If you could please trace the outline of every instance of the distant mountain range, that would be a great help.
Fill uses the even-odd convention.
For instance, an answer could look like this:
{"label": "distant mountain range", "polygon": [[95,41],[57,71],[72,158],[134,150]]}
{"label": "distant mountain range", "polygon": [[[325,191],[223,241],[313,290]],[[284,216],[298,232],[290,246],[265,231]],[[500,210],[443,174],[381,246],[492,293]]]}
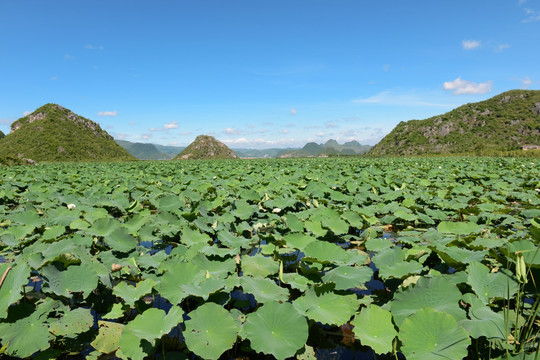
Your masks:
{"label": "distant mountain range", "polygon": [[368,145],[363,145],[354,140],[340,145],[336,140],[331,139],[323,144],[319,144],[312,142],[307,143],[303,148],[296,150],[282,150],[275,156],[279,158],[302,157],[311,157],[330,156],[361,155],[367,153],[372,147]]}
{"label": "distant mountain range", "polygon": [[[231,148],[239,158],[267,158],[306,157],[328,156],[347,155],[360,155],[366,153],[372,147],[368,145],[362,145],[355,141],[347,142],[341,145],[335,140],[329,140],[324,144],[308,143],[302,148],[280,148],[260,149],[238,148]],[[185,147],[171,146],[143,143],[135,143],[123,140],[116,140],[117,143],[125,149],[132,155],[141,160],[165,160],[172,159],[186,148]]]}
{"label": "distant mountain range", "polygon": [[189,160],[212,159],[237,159],[238,157],[233,150],[229,148],[223,143],[211,136],[205,135],[198,135],[196,139],[178,154],[173,160]]}
{"label": "distant mountain range", "polygon": [[540,90],[511,90],[503,93],[484,101],[463,105],[447,113],[422,120],[412,120],[405,122],[401,122],[370,151],[369,155],[385,156],[406,155],[453,154],[495,154],[499,152],[504,152],[521,150],[525,145],[540,145]]}

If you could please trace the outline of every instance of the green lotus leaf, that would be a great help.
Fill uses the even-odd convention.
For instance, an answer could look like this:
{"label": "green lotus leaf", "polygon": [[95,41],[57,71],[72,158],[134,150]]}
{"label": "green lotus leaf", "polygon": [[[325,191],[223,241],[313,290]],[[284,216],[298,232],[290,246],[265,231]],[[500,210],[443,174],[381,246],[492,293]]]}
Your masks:
{"label": "green lotus leaf", "polygon": [[204,273],[208,272],[211,277],[218,278],[222,279],[226,277],[230,274],[235,273],[236,269],[236,263],[233,257],[228,259],[220,261],[216,261],[208,259],[205,255],[199,254],[191,259],[191,263],[200,267]]}
{"label": "green lotus leaf", "polygon": [[303,233],[290,233],[286,235],[285,234],[284,239],[288,247],[299,249],[301,251],[303,251],[306,246],[311,243],[316,241],[318,240],[314,237]]}
{"label": "green lotus leaf", "polygon": [[167,195],[165,196],[159,200],[158,207],[159,209],[169,211],[179,210],[185,206],[185,202],[180,199],[177,195]]}
{"label": "green lotus leaf", "polygon": [[305,256],[304,260],[311,260],[315,262],[324,263],[346,263],[348,259],[347,251],[342,248],[338,245],[334,244],[324,241],[317,241],[311,243],[306,246],[304,250]]}
{"label": "green lotus leaf", "polygon": [[182,229],[181,242],[189,246],[204,243],[206,244],[212,241],[210,237],[206,234],[201,233],[199,230],[194,230],[188,227],[185,227]]}
{"label": "green lotus leaf", "polygon": [[183,313],[182,309],[173,305],[167,314],[162,309],[152,308],[148,309],[143,313],[127,324],[125,330],[129,329],[137,338],[146,340],[151,343],[169,333],[177,325],[182,322],[182,317]]}
{"label": "green lotus leaf", "polygon": [[334,293],[327,293],[317,296],[313,290],[305,294],[294,301],[293,304],[299,313],[306,316],[310,319],[325,324],[340,326],[348,322],[357,310],[359,306],[359,302],[355,294],[347,295],[338,295]]}
{"label": "green lotus leaf", "polygon": [[332,282],[336,284],[335,289],[338,290],[345,290],[353,288],[365,288],[364,284],[370,280],[373,275],[373,272],[371,268],[367,266],[354,267],[350,266],[340,266],[329,271],[324,275],[322,279],[325,283]]}
{"label": "green lotus leaf", "polygon": [[[18,241],[22,240],[34,231],[35,227],[31,225],[13,225],[3,232],[2,231],[2,235],[6,235],[10,234]],[[5,242],[4,238],[3,241]]]}
{"label": "green lotus leaf", "polygon": [[378,354],[384,354],[392,351],[393,340],[398,335],[392,322],[392,316],[390,312],[372,304],[367,307],[362,309],[360,313],[355,316],[351,323],[354,327],[354,331],[355,337],[361,341],[362,345],[369,346]]}
{"label": "green lotus leaf", "polygon": [[499,339],[503,341],[508,338],[506,327],[506,325],[503,314],[494,312],[487,306],[475,295],[468,293],[463,297],[463,301],[471,305],[471,306],[468,312],[470,319],[462,320],[457,324],[463,327],[472,338],[478,338],[484,336],[489,340]]}
{"label": "green lotus leaf", "polygon": [[249,248],[252,240],[241,236],[235,236],[228,231],[220,231],[217,236],[218,240],[224,245],[232,249],[239,249],[243,248],[245,249]]}
{"label": "green lotus leaf", "polygon": [[150,279],[146,279],[142,281],[137,283],[136,286],[129,285],[127,282],[123,281],[116,285],[113,289],[113,295],[117,296],[123,299],[126,304],[132,306],[134,305],[136,301],[146,294],[151,293],[152,289],[157,283]]}
{"label": "green lotus leaf", "polygon": [[266,277],[273,274],[277,273],[279,269],[279,264],[270,257],[266,257],[262,255],[258,254],[254,256],[245,255],[241,257],[241,267],[244,275],[248,275],[254,277]]}
{"label": "green lotus leaf", "polygon": [[366,249],[373,252],[380,252],[386,249],[390,248],[394,245],[392,241],[393,240],[391,240],[387,238],[369,238],[365,243]]}
{"label": "green lotus leaf", "polygon": [[497,272],[490,272],[489,268],[478,262],[474,262],[469,264],[466,271],[468,275],[467,282],[471,287],[478,297],[484,304],[488,304],[490,299],[496,298],[507,299],[512,298],[516,293],[518,289],[518,285],[517,282],[513,276],[501,270]]}
{"label": "green lotus leaf", "polygon": [[515,253],[519,252],[522,253],[525,263],[529,266],[536,267],[540,267],[540,252],[538,246],[534,242],[527,240],[519,240],[506,244],[507,252],[515,261]]}
{"label": "green lotus leaf", "polygon": [[29,357],[34,353],[38,351],[42,351],[49,348],[49,329],[46,323],[44,322],[36,316],[30,316],[25,318],[20,319],[13,323],[0,323],[0,338],[3,345],[7,346],[6,351],[8,355],[23,358]]}
{"label": "green lotus leaf", "polygon": [[146,340],[142,340],[134,334],[133,330],[126,325],[123,330],[120,337],[119,343],[119,347],[116,352],[115,355],[124,360],[143,360],[153,353],[154,349],[154,345]]}
{"label": "green lotus leaf", "polygon": [[159,294],[169,300],[173,304],[178,304],[188,295],[185,291],[181,289],[181,286],[187,284],[191,284],[195,286],[205,279],[205,271],[195,264],[189,263],[175,263],[173,267],[168,267],[168,271],[160,278],[160,283],[154,287]]}
{"label": "green lotus leaf", "polygon": [[299,291],[305,292],[309,287],[309,285],[313,284],[313,281],[312,281],[306,277],[296,273],[284,273],[282,276],[283,282],[291,286],[291,288],[301,290]]}
{"label": "green lotus leaf", "polygon": [[225,287],[225,282],[221,279],[209,278],[204,280],[197,284],[189,283],[180,285],[180,290],[184,293],[188,295],[196,296],[201,297],[207,301],[209,296],[217,292]]}
{"label": "green lotus leaf", "polygon": [[267,278],[255,278],[246,276],[241,278],[241,285],[245,293],[253,294],[258,303],[265,303],[271,301],[287,301],[289,294],[288,289],[280,287],[274,281]]}
{"label": "green lotus leaf", "polygon": [[481,231],[482,227],[477,224],[473,222],[461,222],[441,221],[438,226],[437,230],[442,233],[446,233],[458,235],[467,235],[473,233],[477,233]]}
{"label": "green lotus leaf", "polygon": [[321,212],[322,217],[321,221],[323,226],[329,229],[336,235],[340,235],[347,234],[349,230],[349,225],[346,221],[342,220],[338,212],[335,210],[328,208],[323,209]]}
{"label": "green lotus leaf", "polygon": [[304,346],[308,337],[308,324],[304,316],[300,315],[290,303],[280,303],[271,301],[265,304],[254,312],[248,315],[244,327],[244,333],[249,340],[253,349],[257,352],[272,355],[280,360],[293,356],[296,352]]}
{"label": "green lotus leaf", "polygon": [[95,220],[90,228],[84,230],[91,235],[96,236],[102,236],[104,237],[109,235],[120,226],[119,222],[118,222],[113,219],[105,217],[102,217]]}
{"label": "green lotus leaf", "polygon": [[466,319],[466,313],[459,307],[459,302],[462,296],[458,288],[449,281],[439,275],[438,277],[429,278],[423,277],[418,280],[415,286],[410,286],[403,291],[399,291],[395,293],[394,298],[391,302],[391,311],[395,321],[398,326],[409,316],[420,309],[429,307],[441,312],[445,312],[451,315],[458,321]]}
{"label": "green lotus leaf", "polygon": [[306,231],[310,232],[317,237],[322,237],[326,235],[327,231],[327,230],[322,228],[321,223],[321,221],[308,220],[304,224]]}
{"label": "green lotus leaf", "polygon": [[129,252],[133,250],[136,246],[138,242],[136,238],[129,234],[127,228],[120,227],[111,232],[109,235],[104,238],[104,240],[109,247],[113,250],[121,252]]}
{"label": "green lotus leaf", "polygon": [[410,222],[414,221],[418,219],[418,216],[410,212],[408,212],[402,209],[395,211],[394,214],[396,217],[406,221]]}
{"label": "green lotus leaf", "polygon": [[23,287],[28,283],[28,278],[30,275],[30,269],[24,261],[17,264],[0,263],[0,277],[5,274],[4,282],[0,288],[0,319],[6,318],[8,307],[19,300],[22,296]]}
{"label": "green lotus leaf", "polygon": [[43,289],[44,292],[51,292],[61,296],[70,297],[70,292],[82,292],[85,298],[97,287],[98,281],[98,276],[90,264],[83,264],[79,266],[75,265],[69,266],[66,270],[62,271],[58,270],[54,265],[48,265],[42,269],[42,274],[46,279]]}
{"label": "green lotus leaf", "polygon": [[90,225],[87,220],[81,219],[76,219],[69,224],[69,228],[73,230],[84,230],[89,228],[90,226]]}
{"label": "green lotus leaf", "polygon": [[130,306],[120,303],[114,303],[110,311],[102,316],[103,319],[109,319],[113,320],[114,319],[118,319],[124,316],[125,312],[129,310]]}
{"label": "green lotus leaf", "polygon": [[379,276],[384,279],[395,278],[402,279],[412,274],[418,274],[423,270],[423,266],[418,262],[413,260],[409,261],[406,261],[407,251],[399,247],[395,247],[383,251],[374,256],[372,260],[379,270]]}
{"label": "green lotus leaf", "polygon": [[57,225],[55,225],[45,230],[41,238],[42,240],[43,241],[48,242],[56,240],[59,237],[65,232],[65,226]]}
{"label": "green lotus leaf", "polygon": [[437,244],[435,247],[435,250],[440,257],[450,266],[457,267],[463,264],[467,264],[473,262],[478,262],[482,261],[487,253],[487,250],[479,251],[473,251],[463,248],[455,246],[446,246]]}
{"label": "green lotus leaf", "polygon": [[471,342],[470,338],[465,329],[459,326],[455,318],[449,314],[429,308],[423,308],[406,318],[400,326],[399,333],[399,338],[402,343],[401,350],[408,360],[462,359],[466,357],[468,353],[467,348]]}
{"label": "green lotus leaf", "polygon": [[96,338],[89,344],[101,353],[106,354],[111,354],[119,348],[120,344],[120,338],[123,331],[125,325],[118,323],[106,321],[98,321],[99,330]]}
{"label": "green lotus leaf", "polygon": [[284,215],[285,220],[287,225],[291,231],[296,232],[303,232],[304,230],[304,226],[301,220],[298,219],[298,217],[291,213],[289,213]]}
{"label": "green lotus leaf", "polygon": [[77,308],[67,312],[58,320],[51,323],[50,328],[50,332],[56,336],[60,336],[72,338],[76,337],[79,334],[87,331],[94,325],[94,318],[89,309]]}
{"label": "green lotus leaf", "polygon": [[42,226],[43,224],[43,219],[37,212],[33,211],[23,211],[25,212],[21,212],[13,214],[11,218],[14,222],[24,225],[30,226],[33,228],[38,228]]}
{"label": "green lotus leaf", "polygon": [[186,345],[190,351],[203,358],[208,359],[216,359],[220,357],[222,353],[231,348],[236,341],[238,330],[237,324],[229,312],[221,306],[214,303],[205,303],[187,315],[191,318],[185,322],[185,330],[183,334],[185,338]]}
{"label": "green lotus leaf", "polygon": [[250,205],[244,200],[236,200],[234,203],[234,207],[232,211],[231,212],[234,216],[241,220],[246,220],[250,218],[254,213],[258,211],[258,209],[256,206]]}

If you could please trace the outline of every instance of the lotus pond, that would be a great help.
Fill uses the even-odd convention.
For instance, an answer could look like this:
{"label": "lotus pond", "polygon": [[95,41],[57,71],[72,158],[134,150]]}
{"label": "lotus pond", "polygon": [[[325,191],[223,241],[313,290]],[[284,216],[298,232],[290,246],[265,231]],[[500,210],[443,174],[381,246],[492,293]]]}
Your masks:
{"label": "lotus pond", "polygon": [[357,159],[329,159],[61,164],[0,168],[0,353],[16,358],[157,359],[231,359],[278,358],[315,359],[326,348],[383,359],[539,359],[539,314],[540,168],[538,160],[503,158]]}

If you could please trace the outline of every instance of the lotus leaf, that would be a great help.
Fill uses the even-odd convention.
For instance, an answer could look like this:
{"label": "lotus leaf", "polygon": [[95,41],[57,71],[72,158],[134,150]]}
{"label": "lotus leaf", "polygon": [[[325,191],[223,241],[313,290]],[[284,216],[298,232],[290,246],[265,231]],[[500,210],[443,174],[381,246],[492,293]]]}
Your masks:
{"label": "lotus leaf", "polygon": [[295,300],[293,304],[299,313],[306,316],[310,319],[324,324],[340,326],[346,323],[352,317],[359,307],[359,302],[355,294],[349,295],[338,295],[334,293],[327,293],[317,296],[314,291],[310,291],[303,296]]}
{"label": "lotus leaf", "polygon": [[280,303],[272,301],[265,304],[255,312],[248,315],[244,327],[245,336],[250,340],[251,346],[255,351],[274,356],[280,360],[293,356],[296,352],[304,346],[308,337],[308,324],[304,316],[300,315],[293,307],[290,303]]}
{"label": "lotus leaf", "polygon": [[5,275],[3,283],[0,288],[0,319],[7,317],[7,311],[9,306],[19,300],[22,296],[23,287],[28,283],[28,278],[30,275],[30,269],[26,263],[21,262],[16,265],[5,263],[0,263],[0,277]]}
{"label": "lotus leaf", "polygon": [[52,323],[51,323],[49,331],[56,336],[62,336],[71,338],[75,337],[79,334],[87,331],[93,326],[94,322],[94,318],[89,309],[80,308],[76,308],[67,312],[58,320]]}
{"label": "lotus leaf", "polygon": [[288,247],[299,249],[301,251],[303,251],[306,246],[313,242],[317,241],[317,239],[311,236],[307,235],[303,233],[288,233],[288,234],[284,236],[284,240],[285,240]]}
{"label": "lotus leaf", "polygon": [[105,237],[105,241],[110,247],[113,250],[121,252],[130,252],[136,247],[138,240],[129,234],[126,228],[121,227],[114,230],[109,235]]}
{"label": "lotus leaf", "polygon": [[462,359],[466,357],[468,353],[467,348],[471,342],[466,330],[459,326],[455,318],[448,313],[442,312],[429,308],[423,308],[406,318],[400,326],[399,333],[399,338],[402,343],[401,352],[406,356],[407,360],[432,360],[444,358],[449,359]]}
{"label": "lotus leaf", "polygon": [[271,301],[285,301],[288,299],[289,293],[287,289],[278,286],[274,281],[267,278],[262,278],[258,277],[256,278],[245,276],[241,278],[241,285],[245,293],[249,293],[254,295],[257,302],[261,303],[265,303]]}
{"label": "lotus leaf", "polygon": [[254,277],[266,277],[273,274],[277,273],[279,269],[279,264],[271,258],[258,254],[254,256],[250,256],[244,255],[241,259],[241,267],[244,275],[248,275]]}
{"label": "lotus leaf", "polygon": [[421,277],[414,286],[410,286],[405,290],[396,292],[394,298],[391,302],[391,311],[395,321],[398,326],[409,316],[415,313],[420,309],[429,307],[441,312],[445,312],[451,315],[458,321],[466,318],[465,312],[460,308],[459,303],[462,295],[457,287],[449,281],[439,275],[433,278]]}
{"label": "lotus leaf", "polygon": [[346,251],[338,245],[323,241],[317,241],[311,243],[305,247],[304,252],[306,257],[306,261],[311,258],[314,262],[324,263],[328,263],[332,262],[337,263],[346,263],[348,259],[348,255]]}
{"label": "lotus leaf", "polygon": [[0,337],[2,341],[2,344],[7,344],[7,353],[12,356],[16,356],[22,358],[30,357],[35,352],[49,348],[49,330],[47,325],[34,314],[28,317],[20,319],[13,323],[0,323]]}
{"label": "lotus leaf", "polygon": [[63,234],[64,234],[65,230],[65,226],[57,225],[51,227],[46,229],[43,234],[41,240],[47,242],[53,241],[55,240]]}
{"label": "lotus leaf", "polygon": [[42,274],[47,280],[43,288],[47,292],[52,292],[58,295],[69,297],[71,292],[82,292],[85,298],[97,287],[98,277],[91,265],[83,264],[79,266],[75,265],[69,266],[66,270],[62,271],[58,270],[55,265],[48,265],[42,269]]}
{"label": "lotus leaf", "polygon": [[113,289],[113,294],[123,299],[127,305],[133,306],[135,302],[145,295],[151,292],[153,287],[157,284],[153,280],[149,279],[146,279],[137,283],[136,286],[129,285],[127,282],[123,281],[116,285]]}
{"label": "lotus leaf", "polygon": [[201,357],[207,359],[217,359],[225,351],[231,348],[236,341],[238,330],[237,324],[230,313],[221,306],[214,303],[205,303],[187,315],[191,318],[185,322],[186,329],[183,334],[184,334],[186,344],[189,350]]}
{"label": "lotus leaf", "polygon": [[[173,305],[167,314],[162,309],[152,308],[148,309],[143,313],[127,324],[124,330],[124,332],[128,331],[136,337],[147,341],[152,344],[156,340],[169,333],[177,325],[182,322],[182,317],[183,313],[182,309]],[[122,344],[121,347],[123,349]]]}
{"label": "lotus leaf", "polygon": [[335,289],[338,290],[345,290],[353,288],[365,288],[365,283],[369,281],[373,275],[373,272],[370,267],[366,266],[355,267],[349,266],[339,266],[329,271],[323,276],[322,280],[325,282],[332,282],[336,284]]}
{"label": "lotus leaf", "polygon": [[515,295],[518,289],[518,285],[514,277],[502,271],[494,272],[490,272],[489,268],[480,263],[476,262],[477,263],[470,263],[467,268],[468,279],[467,282],[471,287],[478,297],[484,304],[489,304],[489,299],[496,298],[501,298],[506,299]]}
{"label": "lotus leaf", "polygon": [[463,300],[472,306],[468,311],[470,319],[462,320],[458,323],[461,326],[467,331],[472,338],[478,338],[484,336],[489,340],[498,339],[503,341],[508,338],[506,327],[506,325],[503,314],[494,312],[487,306],[475,295],[469,293],[464,296]]}
{"label": "lotus leaf", "polygon": [[423,268],[422,264],[416,261],[406,261],[407,251],[399,247],[395,247],[393,248],[387,249],[379,253],[372,258],[373,263],[379,268],[379,276],[384,279],[393,278],[401,279],[413,274],[417,274],[421,272]]}
{"label": "lotus leaf", "polygon": [[458,235],[467,235],[473,233],[477,233],[481,231],[482,227],[477,224],[473,222],[459,222],[441,221],[438,226],[438,231],[442,233],[446,233]]}
{"label": "lotus leaf", "polygon": [[398,335],[392,322],[392,316],[390,312],[372,304],[359,312],[350,323],[354,326],[354,330],[355,337],[359,339],[363,345],[369,346],[377,353],[382,354],[387,353],[392,351],[393,340]]}

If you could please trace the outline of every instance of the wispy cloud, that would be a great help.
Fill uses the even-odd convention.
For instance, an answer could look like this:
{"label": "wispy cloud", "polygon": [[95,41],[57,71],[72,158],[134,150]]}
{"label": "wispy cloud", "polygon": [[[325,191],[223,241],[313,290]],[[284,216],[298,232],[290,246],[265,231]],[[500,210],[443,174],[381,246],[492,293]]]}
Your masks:
{"label": "wispy cloud", "polygon": [[462,47],[466,50],[470,50],[475,49],[481,46],[481,42],[477,40],[463,40],[462,43]]}
{"label": "wispy cloud", "polygon": [[169,123],[168,123],[163,126],[165,130],[166,129],[168,130],[172,129],[175,129],[179,127],[178,125],[178,121],[173,121]]}
{"label": "wispy cloud", "polygon": [[186,131],[184,132],[180,132],[180,135],[183,136],[187,136],[192,134],[192,132]]}
{"label": "wispy cloud", "polygon": [[129,125],[136,125],[136,122],[135,121],[131,121],[130,120]]}
{"label": "wispy cloud", "polygon": [[31,114],[33,112],[29,111],[25,111],[21,114],[24,116],[27,116]]}
{"label": "wispy cloud", "polygon": [[[254,139],[248,139],[244,137],[233,139],[225,139],[221,141],[229,146],[243,146],[260,148],[264,147],[273,146],[279,147],[286,146],[298,146],[303,141],[299,141],[294,138],[285,139],[269,140],[260,138]],[[305,142],[302,143],[305,144]]]}
{"label": "wispy cloud", "polygon": [[59,79],[58,78],[57,76],[51,76],[50,79],[51,81],[55,81]]}
{"label": "wispy cloud", "polygon": [[488,81],[483,83],[477,83],[470,81],[464,80],[459,77],[454,80],[443,83],[443,88],[448,91],[452,91],[453,95],[472,94],[483,94],[492,91],[492,81]]}
{"label": "wispy cloud", "polygon": [[338,126],[335,122],[331,121],[329,121],[325,123],[325,127],[328,128],[338,128]]}
{"label": "wispy cloud", "polygon": [[388,72],[390,70],[391,66],[388,64],[384,64],[383,67],[383,71]]}
{"label": "wispy cloud", "polygon": [[540,11],[531,9],[530,8],[526,8],[525,11],[527,18],[523,20],[522,19],[522,23],[527,23],[531,22],[540,21]]}
{"label": "wispy cloud", "polygon": [[221,131],[225,134],[232,135],[238,135],[242,133],[242,130],[233,128],[226,128]]}
{"label": "wispy cloud", "polygon": [[495,45],[494,51],[497,52],[502,52],[502,51],[507,49],[511,47],[511,45],[509,44],[500,44],[496,46]]}
{"label": "wispy cloud", "polygon": [[297,114],[297,110],[293,108],[290,109],[290,114],[292,115],[296,115]]}
{"label": "wispy cloud", "polygon": [[423,100],[423,98],[430,95],[424,95],[413,93],[396,93],[392,91],[387,90],[366,98],[359,98],[351,100],[355,103],[370,104],[379,104],[383,105],[404,106],[421,106],[444,107],[451,107],[456,105],[454,104],[439,103]]}
{"label": "wispy cloud", "polygon": [[98,45],[86,44],[85,47],[85,49],[92,50],[104,50],[104,47],[102,45]]}
{"label": "wispy cloud", "polygon": [[284,129],[281,131],[284,135],[285,134],[289,133],[289,130],[288,129]]}
{"label": "wispy cloud", "polygon": [[7,119],[0,119],[0,124],[10,124],[14,121],[13,120]]}
{"label": "wispy cloud", "polygon": [[67,60],[71,60],[75,59],[75,56],[68,54],[66,54],[62,57],[65,57],[63,58]]}
{"label": "wispy cloud", "polygon": [[108,116],[113,117],[118,115],[118,111],[114,110],[116,111],[102,111],[98,112],[98,116]]}

